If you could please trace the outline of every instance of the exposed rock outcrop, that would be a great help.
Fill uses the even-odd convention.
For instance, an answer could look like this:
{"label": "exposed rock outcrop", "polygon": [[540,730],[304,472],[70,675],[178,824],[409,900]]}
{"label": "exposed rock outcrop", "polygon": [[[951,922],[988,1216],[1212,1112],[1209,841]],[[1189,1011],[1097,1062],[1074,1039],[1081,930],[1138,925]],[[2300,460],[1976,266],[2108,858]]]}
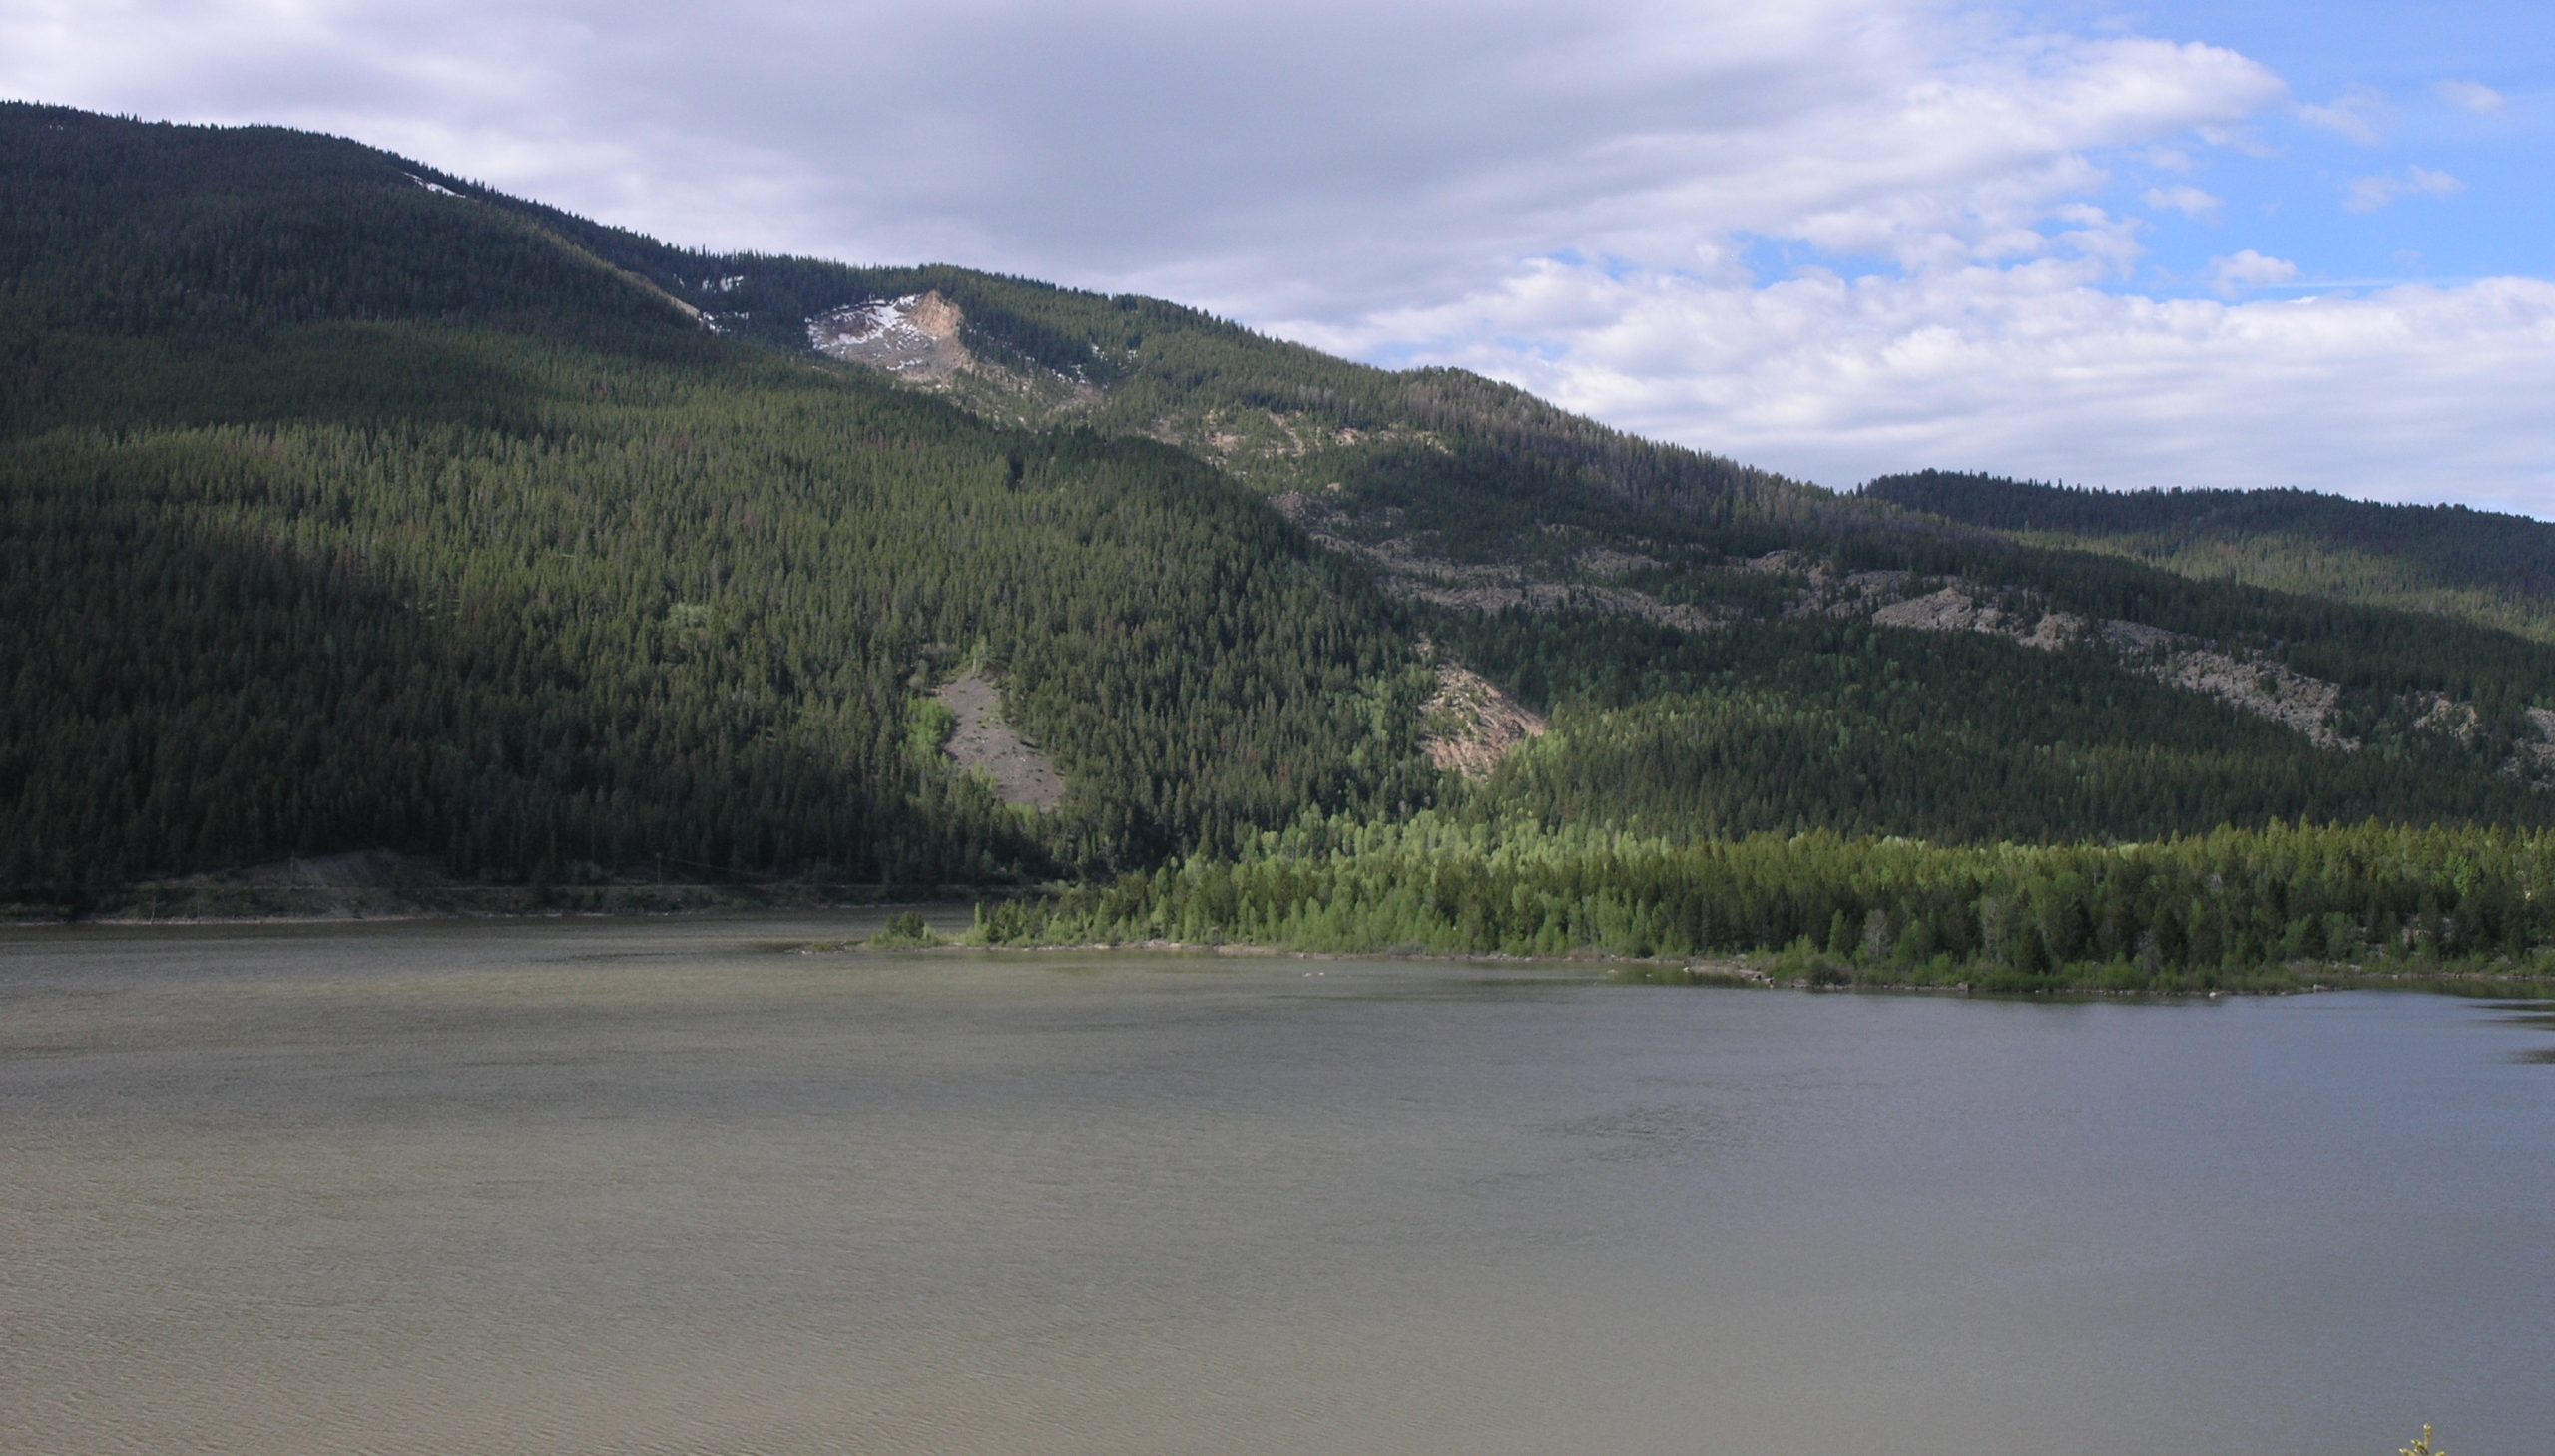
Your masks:
{"label": "exposed rock outcrop", "polygon": [[919,294],[837,308],[807,321],[808,344],[818,352],[837,359],[863,364],[911,379],[945,381],[976,362],[962,339],[963,312],[935,290]]}
{"label": "exposed rock outcrop", "polygon": [[1004,717],[997,688],[981,675],[970,671],[937,690],[933,696],[950,710],[956,722],[945,751],[961,769],[985,774],[1003,802],[1042,809],[1053,808],[1063,797],[1064,783],[1047,755],[1013,728]]}
{"label": "exposed rock outcrop", "polygon": [[1437,689],[1423,706],[1421,747],[1435,767],[1469,778],[1483,778],[1520,745],[1548,730],[1546,720],[1522,707],[1484,678],[1452,662],[1436,663]]}

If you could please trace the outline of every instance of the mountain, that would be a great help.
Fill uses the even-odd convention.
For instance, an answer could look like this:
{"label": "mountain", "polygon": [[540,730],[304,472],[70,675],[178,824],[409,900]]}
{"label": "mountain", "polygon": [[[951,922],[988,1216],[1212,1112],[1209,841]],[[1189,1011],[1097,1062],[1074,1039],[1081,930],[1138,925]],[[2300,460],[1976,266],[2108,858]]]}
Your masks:
{"label": "mountain", "polygon": [[76,906],[128,884],[307,855],[391,849],[465,879],[564,885],[653,877],[987,885],[1104,876],[1237,852],[1299,820],[1529,819],[1692,842],[1810,829],[1964,842],[2136,839],[2285,820],[2543,826],[2555,817],[2555,647],[2507,624],[2404,600],[2168,571],[2099,541],[2024,536],[1883,490],[1843,497],[1711,455],[1633,438],[1460,370],[1379,370],[1265,337],[1192,309],[944,266],[878,268],[671,247],[352,142],[268,128],[192,129],[13,103],[0,108],[0,900]]}
{"label": "mountain", "polygon": [[2555,643],[2555,524],[2458,505],[2389,505],[2290,489],[2115,492],[2011,480],[1994,476],[1930,471],[1878,478],[1861,489],[1862,498],[1996,531],[2022,541],[2103,552],[2150,563],[2191,578],[2228,581],[2445,616]]}
{"label": "mountain", "polygon": [[[1422,790],[1410,647],[1385,629],[1378,595],[1210,466],[1155,441],[997,427],[870,373],[712,332],[661,286],[459,180],[347,143],[281,132],[172,129],[18,106],[0,116],[0,374],[5,374],[6,731],[0,734],[0,881],[58,900],[94,885],[363,847],[427,855],[462,877],[602,877],[637,870],[942,883],[1110,867],[1229,837],[1305,803],[1390,805]],[[1070,788],[1053,813],[1025,816],[913,743],[930,675],[961,658],[1000,665],[1011,718],[1053,755]]]}

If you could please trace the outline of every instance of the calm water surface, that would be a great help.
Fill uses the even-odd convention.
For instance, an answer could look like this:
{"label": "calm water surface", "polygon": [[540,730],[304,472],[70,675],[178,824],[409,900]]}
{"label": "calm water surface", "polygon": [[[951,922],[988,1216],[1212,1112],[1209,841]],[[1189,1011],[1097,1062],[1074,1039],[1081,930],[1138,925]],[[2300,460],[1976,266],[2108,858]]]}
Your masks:
{"label": "calm water surface", "polygon": [[1544,1453],[2383,1456],[2431,1420],[2456,1456],[2546,1456],[2555,1438],[2555,1030],[2518,1009],[2434,997],[2361,995],[2163,1005],[2047,1005],[1613,985],[1583,973],[1406,964],[783,954],[771,942],[859,933],[854,921],[797,919],[9,932],[0,940],[0,1449],[13,1453]]}

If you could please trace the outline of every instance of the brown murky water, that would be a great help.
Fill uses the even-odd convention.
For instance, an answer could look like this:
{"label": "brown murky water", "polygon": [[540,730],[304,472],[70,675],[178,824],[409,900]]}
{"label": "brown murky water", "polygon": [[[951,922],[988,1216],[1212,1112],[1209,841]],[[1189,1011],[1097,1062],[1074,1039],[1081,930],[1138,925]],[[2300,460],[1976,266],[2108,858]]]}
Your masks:
{"label": "brown murky water", "polygon": [[2555,1436],[2555,1069],[2537,1061],[2555,1035],[2514,1010],[2412,995],[2150,1006],[2030,1005],[1612,985],[1585,974],[1402,964],[780,954],[769,943],[858,933],[856,921],[795,919],[8,932],[0,947],[0,1449],[13,1453],[1270,1453],[1781,1452],[1795,1456],[2391,1452],[2428,1419],[2457,1456],[2533,1456]]}

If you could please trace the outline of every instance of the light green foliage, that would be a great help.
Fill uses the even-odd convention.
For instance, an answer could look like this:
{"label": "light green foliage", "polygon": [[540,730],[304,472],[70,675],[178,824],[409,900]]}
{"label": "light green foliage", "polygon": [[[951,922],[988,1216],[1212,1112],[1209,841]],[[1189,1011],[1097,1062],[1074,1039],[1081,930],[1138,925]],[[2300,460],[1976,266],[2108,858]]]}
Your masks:
{"label": "light green foliage", "polygon": [[[1771,953],[1778,978],[1823,984],[1961,983],[1979,990],[2239,990],[2407,969],[2411,950],[2372,931],[2384,924],[2413,925],[2414,942],[2471,969],[2538,974],[2555,939],[2555,835],[2464,829],[2273,827],[2130,845],[1950,847],[1809,833],[1678,844],[1656,838],[1428,813],[1394,826],[1308,816],[1282,833],[1263,834],[1236,860],[1205,858],[993,912],[987,935],[997,941],[1234,940],[1321,950],[1706,957]],[[2346,945],[2313,950],[2356,959],[2349,968],[2290,964],[2337,916],[2352,928]]]}
{"label": "light green foliage", "polygon": [[906,726],[906,751],[918,764],[928,767],[938,763],[942,751],[955,729],[956,716],[950,708],[936,699],[925,698],[914,701],[908,710]]}
{"label": "light green foliage", "polygon": [[891,917],[884,927],[863,942],[868,948],[877,949],[925,948],[949,944],[947,940],[929,927],[918,912],[909,910]]}

